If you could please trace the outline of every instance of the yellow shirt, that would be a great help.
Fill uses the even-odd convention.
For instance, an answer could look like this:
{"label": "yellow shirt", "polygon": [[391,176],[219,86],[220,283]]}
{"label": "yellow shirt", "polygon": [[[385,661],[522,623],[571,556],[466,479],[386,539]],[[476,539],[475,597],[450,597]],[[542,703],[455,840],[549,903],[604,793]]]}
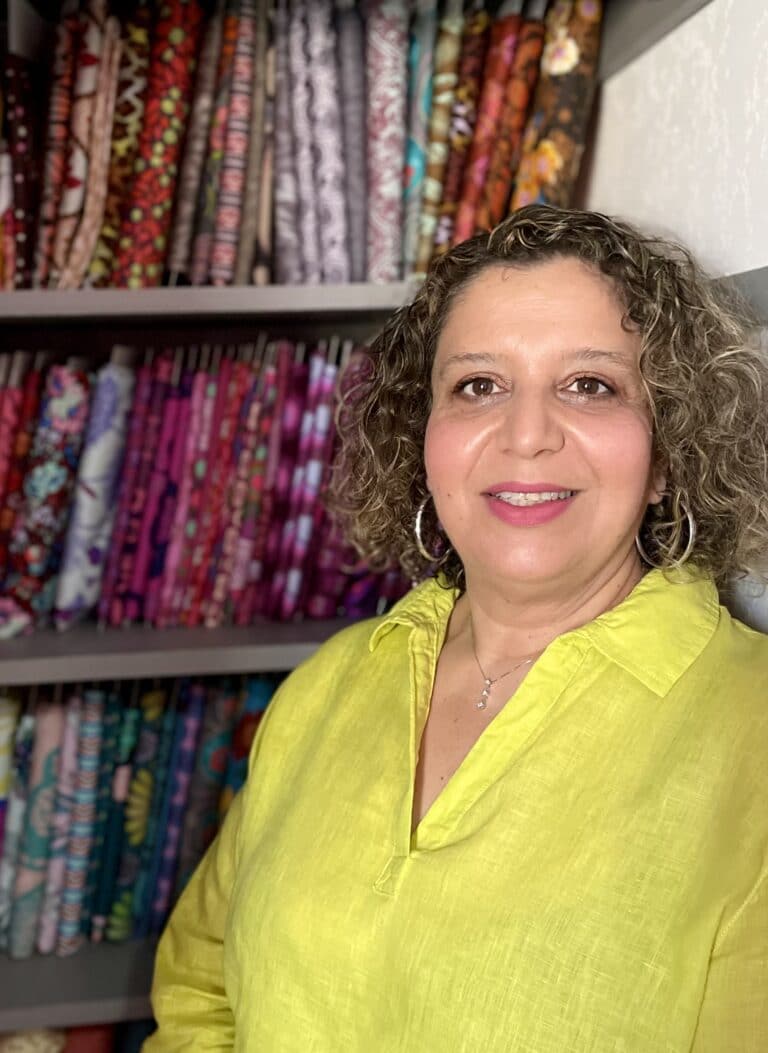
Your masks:
{"label": "yellow shirt", "polygon": [[144,1052],[225,1050],[282,1053],[766,1053],[768,1033],[768,641],[729,616],[709,579],[670,583],[653,570],[617,608],[551,642],[508,704],[488,725],[412,836],[410,829],[417,746],[427,713],[436,663],[455,595],[430,581],[411,592],[388,615],[341,631],[288,678],[269,707],[252,749],[248,781],[174,913],[159,948],[152,1000],[160,1028]]}

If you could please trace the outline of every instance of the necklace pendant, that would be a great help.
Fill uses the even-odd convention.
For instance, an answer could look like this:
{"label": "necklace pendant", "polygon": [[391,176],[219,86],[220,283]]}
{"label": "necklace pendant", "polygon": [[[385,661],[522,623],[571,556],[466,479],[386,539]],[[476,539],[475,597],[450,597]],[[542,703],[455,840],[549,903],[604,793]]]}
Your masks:
{"label": "necklace pendant", "polygon": [[480,709],[486,709],[492,683],[489,678],[485,678],[484,686],[480,698],[476,704],[475,702],[475,708]]}

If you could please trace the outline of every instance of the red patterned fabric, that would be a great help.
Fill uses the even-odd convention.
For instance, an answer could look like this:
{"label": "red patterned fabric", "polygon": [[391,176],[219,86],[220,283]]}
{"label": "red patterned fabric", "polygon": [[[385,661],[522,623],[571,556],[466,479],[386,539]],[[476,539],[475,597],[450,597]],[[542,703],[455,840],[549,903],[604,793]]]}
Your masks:
{"label": "red patterned fabric", "polygon": [[78,21],[76,0],[69,0],[65,3],[57,29],[48,117],[42,193],[38,222],[33,283],[37,288],[47,285],[52,258],[54,234],[66,171],[70,114],[72,105],[72,89],[74,84]]}
{"label": "red patterned fabric", "polygon": [[113,275],[113,285],[120,287],[140,287],[161,285],[178,167],[193,87],[195,62],[203,16],[198,0],[167,0],[156,22],[149,69],[145,118],[139,145],[131,193],[124,213]]}
{"label": "red patterned fabric", "polygon": [[485,77],[480,98],[476,127],[465,170],[461,198],[456,217],[453,239],[455,245],[475,234],[475,220],[477,208],[482,196],[496,138],[499,133],[499,122],[504,102],[506,87],[515,53],[521,22],[519,14],[496,19],[492,26],[490,46],[485,67]]}

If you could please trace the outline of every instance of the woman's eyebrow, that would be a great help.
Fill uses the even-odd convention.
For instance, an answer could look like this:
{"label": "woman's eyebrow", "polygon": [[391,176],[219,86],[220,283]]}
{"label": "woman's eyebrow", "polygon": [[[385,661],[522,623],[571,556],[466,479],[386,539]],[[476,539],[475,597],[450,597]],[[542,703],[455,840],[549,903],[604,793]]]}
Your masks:
{"label": "woman's eyebrow", "polygon": [[457,364],[492,364],[497,361],[498,356],[489,352],[461,352],[449,356],[442,362],[438,371],[438,377],[442,377],[448,368]]}
{"label": "woman's eyebrow", "polygon": [[[630,368],[633,364],[625,352],[589,347],[563,350],[561,354],[564,360],[602,361],[626,368]],[[489,365],[496,363],[500,356],[491,352],[460,352],[448,356],[441,364],[438,373],[438,377],[442,377],[449,368],[456,365],[470,364]]]}
{"label": "woman's eyebrow", "polygon": [[585,347],[576,349],[563,351],[562,356],[565,359],[579,359],[589,361],[605,361],[620,365],[627,366],[632,364],[626,353],[619,351],[614,351],[590,347]]}

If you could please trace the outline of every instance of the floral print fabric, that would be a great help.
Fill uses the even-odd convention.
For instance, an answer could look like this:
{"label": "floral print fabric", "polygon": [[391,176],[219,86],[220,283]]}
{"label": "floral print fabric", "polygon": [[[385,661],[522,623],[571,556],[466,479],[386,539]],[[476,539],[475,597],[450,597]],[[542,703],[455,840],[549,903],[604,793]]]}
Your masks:
{"label": "floral print fabric", "polygon": [[566,207],[571,204],[585,143],[586,131],[594,96],[602,14],[602,0],[556,0],[546,15],[546,37],[541,60],[541,74],[522,144],[522,153],[510,209],[516,209],[536,201]]}

